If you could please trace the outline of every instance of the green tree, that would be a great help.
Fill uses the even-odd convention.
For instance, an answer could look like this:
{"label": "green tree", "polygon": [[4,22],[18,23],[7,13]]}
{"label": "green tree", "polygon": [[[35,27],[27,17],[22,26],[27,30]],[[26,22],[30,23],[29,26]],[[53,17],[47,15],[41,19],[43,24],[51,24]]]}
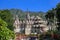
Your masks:
{"label": "green tree", "polygon": [[56,7],[57,15],[57,21],[58,23],[57,22],[58,28],[56,29],[60,30],[60,3],[58,3]]}
{"label": "green tree", "polygon": [[9,10],[0,10],[0,16],[3,20],[7,22],[8,26],[7,27],[11,30],[13,30],[13,19],[12,15]]}
{"label": "green tree", "polygon": [[7,23],[0,18],[0,40],[8,40],[12,38],[13,40],[15,36],[14,37],[14,32],[8,29],[6,26],[8,26]]}
{"label": "green tree", "polygon": [[52,20],[54,20],[54,9],[50,10],[49,9],[46,15],[45,16],[47,20],[48,18]]}

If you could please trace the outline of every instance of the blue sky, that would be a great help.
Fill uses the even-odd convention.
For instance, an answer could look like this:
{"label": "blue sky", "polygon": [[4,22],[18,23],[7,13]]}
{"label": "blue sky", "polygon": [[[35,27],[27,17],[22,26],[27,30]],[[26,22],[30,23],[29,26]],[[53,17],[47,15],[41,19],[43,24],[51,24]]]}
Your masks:
{"label": "blue sky", "polygon": [[0,0],[0,9],[11,9],[13,8],[17,9],[21,9],[25,11],[26,11],[28,7],[28,10],[33,11],[44,11],[45,12],[50,9],[56,7],[56,5],[59,1],[60,3],[60,0]]}

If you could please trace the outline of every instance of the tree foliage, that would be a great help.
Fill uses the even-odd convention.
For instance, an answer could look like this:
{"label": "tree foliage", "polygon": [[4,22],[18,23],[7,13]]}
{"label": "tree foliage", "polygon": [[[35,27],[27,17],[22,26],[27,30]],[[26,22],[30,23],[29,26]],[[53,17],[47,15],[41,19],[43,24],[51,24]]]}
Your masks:
{"label": "tree foliage", "polygon": [[6,26],[8,26],[7,23],[0,18],[0,40],[8,40],[12,38],[13,40],[14,38],[14,32],[8,29]]}
{"label": "tree foliage", "polygon": [[45,14],[46,19],[50,18],[48,19],[53,19],[54,21],[54,13],[55,15],[54,10],[56,9],[53,8],[52,10],[48,10],[46,16]]}
{"label": "tree foliage", "polygon": [[60,30],[60,3],[58,3],[56,7],[57,15],[57,21],[58,23],[57,22],[58,28],[56,29]]}
{"label": "tree foliage", "polygon": [[11,30],[13,30],[13,19],[12,15],[9,10],[5,9],[7,10],[0,10],[0,16],[3,20],[7,22],[8,26],[7,27]]}

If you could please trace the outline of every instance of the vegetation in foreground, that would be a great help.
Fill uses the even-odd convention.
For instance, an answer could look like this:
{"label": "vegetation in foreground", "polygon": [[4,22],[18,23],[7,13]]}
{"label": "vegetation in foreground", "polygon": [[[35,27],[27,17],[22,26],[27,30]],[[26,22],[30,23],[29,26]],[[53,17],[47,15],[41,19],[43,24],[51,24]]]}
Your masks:
{"label": "vegetation in foreground", "polygon": [[14,37],[14,32],[8,29],[7,27],[7,23],[0,18],[0,40],[7,40],[14,39],[15,35]]}

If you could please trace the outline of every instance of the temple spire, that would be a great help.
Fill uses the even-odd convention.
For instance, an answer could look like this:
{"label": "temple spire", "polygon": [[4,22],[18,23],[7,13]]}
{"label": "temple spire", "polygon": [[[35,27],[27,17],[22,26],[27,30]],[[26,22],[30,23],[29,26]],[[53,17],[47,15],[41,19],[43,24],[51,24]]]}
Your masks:
{"label": "temple spire", "polygon": [[27,8],[26,19],[29,20],[30,20],[30,15],[28,10]]}

